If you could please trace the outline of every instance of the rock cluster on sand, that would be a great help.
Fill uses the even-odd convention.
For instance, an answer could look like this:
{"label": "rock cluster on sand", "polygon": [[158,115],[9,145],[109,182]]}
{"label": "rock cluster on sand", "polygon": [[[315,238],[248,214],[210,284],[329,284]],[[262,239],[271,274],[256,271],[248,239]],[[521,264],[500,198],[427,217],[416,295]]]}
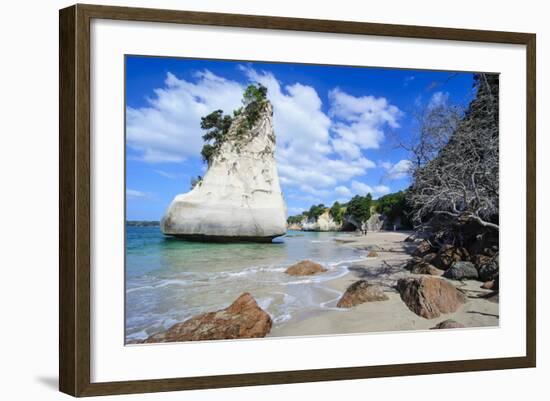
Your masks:
{"label": "rock cluster on sand", "polygon": [[454,247],[450,245],[443,245],[439,250],[436,257],[434,258],[433,263],[441,269],[445,270],[451,267],[455,262],[462,261],[470,261],[470,256],[468,252],[465,248],[461,247]]}
{"label": "rock cluster on sand", "polygon": [[499,262],[498,256],[492,258],[479,266],[479,276],[482,281],[489,281],[493,280],[498,277],[499,271]]}
{"label": "rock cluster on sand", "polygon": [[191,191],[175,197],[161,222],[161,228],[164,234],[178,236],[188,239],[211,241],[268,241],[286,232],[286,209],[279,182],[274,154],[275,146],[275,135],[272,123],[272,105],[266,101],[257,121],[250,130],[241,128],[245,113],[235,118],[227,135],[227,139],[211,160],[206,174]]}
{"label": "rock cluster on sand", "polygon": [[[498,247],[493,246],[489,247],[483,247],[476,243],[472,244],[469,248],[463,247],[458,247],[447,244],[435,246],[430,242],[426,240],[421,240],[411,254],[412,258],[407,263],[405,268],[415,274],[438,274],[443,271],[443,277],[453,280],[479,280],[486,283],[495,282],[498,290],[499,261],[498,256]],[[485,288],[489,289],[494,284],[487,284]],[[432,268],[438,269],[437,271]]]}
{"label": "rock cluster on sand", "polygon": [[416,248],[412,253],[413,258],[414,257],[421,257],[429,253],[433,252],[434,248],[430,243],[430,242],[426,240],[421,240],[418,244]]}
{"label": "rock cluster on sand", "polygon": [[450,279],[455,280],[478,279],[478,272],[473,263],[469,262],[461,261],[455,261],[451,266],[451,267],[444,272],[443,276]]}
{"label": "rock cluster on sand", "polygon": [[421,276],[398,279],[397,288],[401,297],[409,309],[418,315],[428,319],[438,318],[442,313],[451,313],[455,311],[466,302],[466,296],[446,280],[429,276]]}
{"label": "rock cluster on sand", "polygon": [[411,273],[414,274],[425,274],[430,275],[439,276],[443,275],[444,271],[439,269],[432,265],[428,263],[424,262],[420,262],[415,264],[411,267]]}
{"label": "rock cluster on sand", "polygon": [[177,324],[165,331],[150,336],[143,342],[150,343],[229,339],[246,338],[254,338],[265,337],[271,329],[272,325],[272,320],[268,313],[259,307],[253,297],[248,293],[242,293],[228,308],[199,315]]}
{"label": "rock cluster on sand", "polygon": [[462,328],[466,327],[462,324],[451,319],[450,319],[443,321],[430,329],[448,329],[458,328]]}
{"label": "rock cluster on sand", "polygon": [[389,299],[388,297],[379,286],[370,284],[366,280],[361,280],[350,285],[337,303],[337,307],[344,308],[349,308],[359,304],[367,302],[384,301]]}
{"label": "rock cluster on sand", "polygon": [[291,266],[286,269],[285,273],[294,276],[304,276],[311,275],[324,272],[328,270],[319,264],[309,260],[303,260]]}

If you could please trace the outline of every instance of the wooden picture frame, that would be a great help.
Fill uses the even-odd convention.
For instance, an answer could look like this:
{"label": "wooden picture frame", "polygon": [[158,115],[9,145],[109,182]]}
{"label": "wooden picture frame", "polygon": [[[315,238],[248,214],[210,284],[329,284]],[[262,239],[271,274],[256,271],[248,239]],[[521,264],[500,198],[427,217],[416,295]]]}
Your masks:
{"label": "wooden picture frame", "polygon": [[[59,222],[60,226],[59,247],[60,262],[59,295],[59,387],[62,392],[75,396],[82,396],[214,388],[398,376],[533,367],[536,363],[536,275],[535,268],[536,234],[536,193],[535,182],[536,136],[535,132],[536,110],[536,61],[535,56],[536,38],[535,34],[337,21],[165,10],[86,5],[75,5],[60,10],[59,23],[60,69],[59,73],[60,109]],[[527,115],[526,124],[527,158],[526,231],[527,235],[526,326],[526,357],[516,357],[388,365],[258,373],[94,383],[90,380],[91,345],[90,324],[90,173],[90,22],[94,18],[116,20],[176,23],[224,27],[234,27],[382,36],[524,45],[526,49],[527,93]]]}

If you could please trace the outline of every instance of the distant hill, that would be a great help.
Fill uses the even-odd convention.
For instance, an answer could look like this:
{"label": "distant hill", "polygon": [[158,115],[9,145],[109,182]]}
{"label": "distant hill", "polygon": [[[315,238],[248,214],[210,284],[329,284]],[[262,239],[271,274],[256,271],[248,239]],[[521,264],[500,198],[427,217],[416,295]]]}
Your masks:
{"label": "distant hill", "polygon": [[127,226],[142,227],[159,226],[161,222],[157,221],[128,221],[126,222]]}

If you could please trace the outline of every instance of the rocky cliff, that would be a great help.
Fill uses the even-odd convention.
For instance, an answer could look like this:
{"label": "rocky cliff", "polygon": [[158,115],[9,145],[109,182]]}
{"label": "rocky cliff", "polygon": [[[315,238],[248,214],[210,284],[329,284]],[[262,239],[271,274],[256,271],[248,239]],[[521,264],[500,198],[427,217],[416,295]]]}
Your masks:
{"label": "rocky cliff", "polygon": [[177,195],[170,205],[161,223],[161,228],[164,234],[195,240],[216,241],[270,241],[275,237],[286,234],[286,208],[280,187],[274,154],[275,148],[275,135],[272,123],[273,106],[266,100],[262,106],[258,118],[251,129],[243,129],[245,116],[241,115],[235,118],[227,134],[227,138],[210,161],[208,169],[204,177],[190,192]]}
{"label": "rocky cliff", "polygon": [[328,209],[319,216],[316,220],[310,220],[305,217],[301,223],[301,229],[305,231],[340,231],[342,227],[342,224],[335,221],[330,214]]}
{"label": "rocky cliff", "polygon": [[[327,209],[324,213],[319,216],[316,220],[308,219],[305,216],[301,222],[289,225],[289,229],[295,230],[314,231],[352,231],[361,229],[361,224],[356,221],[350,216],[343,216],[343,223],[339,223],[334,220]],[[387,217],[382,214],[375,212],[373,212],[366,223],[367,232],[375,232],[387,230],[401,229],[400,221],[393,222],[389,221]]]}

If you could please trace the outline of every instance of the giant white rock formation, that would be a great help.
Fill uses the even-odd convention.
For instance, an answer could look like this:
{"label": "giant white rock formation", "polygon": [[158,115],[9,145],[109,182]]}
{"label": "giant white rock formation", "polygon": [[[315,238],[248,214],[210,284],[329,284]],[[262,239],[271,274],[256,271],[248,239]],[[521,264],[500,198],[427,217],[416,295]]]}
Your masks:
{"label": "giant white rock formation", "polygon": [[286,208],[280,187],[274,154],[275,148],[275,135],[272,122],[272,105],[265,100],[260,109],[260,114],[251,129],[243,129],[244,113],[234,118],[224,141],[216,153],[210,159],[207,172],[191,191],[178,195],[174,198],[161,222],[161,229],[164,234],[180,237],[184,239],[208,241],[246,241],[267,242],[286,233]]}

